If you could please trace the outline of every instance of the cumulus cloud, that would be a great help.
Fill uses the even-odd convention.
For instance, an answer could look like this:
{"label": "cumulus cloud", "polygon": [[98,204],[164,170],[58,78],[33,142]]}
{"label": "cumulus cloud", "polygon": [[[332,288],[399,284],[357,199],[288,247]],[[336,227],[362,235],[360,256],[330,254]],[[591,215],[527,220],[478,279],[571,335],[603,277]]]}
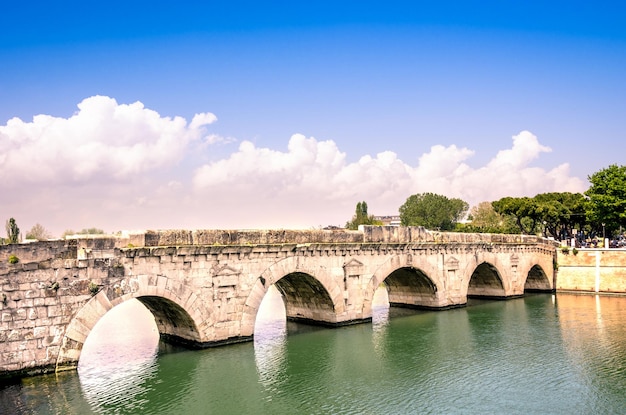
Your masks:
{"label": "cumulus cloud", "polygon": [[180,117],[163,117],[153,110],[146,109],[140,101],[130,104],[119,104],[112,98],[94,95],[78,104],[78,111],[68,119],[46,115],[36,115],[30,123],[17,118],[10,119],[5,126],[0,126],[0,181],[12,180],[25,183],[56,184],[72,182],[85,182],[95,179],[103,180],[122,179],[131,175],[175,164],[181,160],[190,141],[203,138],[204,126],[215,121],[216,117],[211,113],[196,114],[189,125]]}
{"label": "cumulus cloud", "polygon": [[14,117],[0,128],[0,192],[11,197],[3,197],[2,214],[15,217],[25,230],[37,222],[58,234],[68,228],[98,227],[107,230],[162,228],[291,228],[333,224],[342,225],[349,219],[358,201],[365,200],[373,214],[396,214],[400,205],[413,193],[432,192],[462,199],[473,205],[507,196],[528,196],[551,191],[585,191],[583,180],[571,176],[568,163],[547,169],[532,165],[544,153],[552,151],[527,130],[513,136],[511,148],[501,150],[484,166],[473,168],[468,163],[475,152],[465,147],[433,145],[426,154],[414,155],[415,162],[400,159],[395,152],[386,151],[351,161],[334,140],[318,140],[298,133],[289,138],[285,151],[243,141],[228,155],[208,163],[212,144],[223,143],[222,152],[235,140],[222,138],[207,130],[217,119],[212,113],[196,114],[189,123],[182,117],[165,117],[139,103],[119,104],[112,98],[95,96],[81,102],[76,113],[67,118],[38,115],[29,123]]}
{"label": "cumulus cloud", "polygon": [[[251,142],[242,142],[238,150],[228,158],[202,166],[195,172],[193,183],[197,194],[228,195],[220,201],[233,207],[253,202],[257,211],[264,210],[271,211],[272,206],[291,202],[291,207],[304,197],[309,208],[306,214],[311,215],[318,209],[324,210],[337,204],[343,206],[363,199],[380,214],[396,214],[398,208],[410,194],[432,192],[460,198],[471,204],[498,199],[505,196],[520,196],[552,191],[584,191],[583,181],[569,175],[569,166],[564,164],[548,171],[529,164],[550,148],[540,145],[536,137],[526,130],[513,137],[513,148],[501,151],[485,166],[474,170],[465,162],[475,153],[464,147],[434,145],[428,153],[419,157],[417,165],[411,165],[399,159],[395,153],[389,151],[380,153],[374,157],[367,155],[353,163],[347,163],[345,154],[331,141],[320,141],[297,134],[290,138],[287,152],[255,147]],[[288,212],[287,216],[298,216],[293,212]]]}

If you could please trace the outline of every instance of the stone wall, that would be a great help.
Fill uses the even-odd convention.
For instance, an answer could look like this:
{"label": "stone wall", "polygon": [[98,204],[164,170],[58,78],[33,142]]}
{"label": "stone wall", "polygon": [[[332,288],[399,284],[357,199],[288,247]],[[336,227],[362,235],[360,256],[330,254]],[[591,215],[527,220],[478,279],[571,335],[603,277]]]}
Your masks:
{"label": "stone wall", "polygon": [[[95,279],[104,280],[109,273],[109,265],[107,260],[99,259],[86,260],[77,258],[78,248],[75,240],[70,240],[6,246],[0,246],[0,345],[0,360],[3,364],[0,370],[0,378],[22,374],[30,375],[54,370],[56,361],[67,326],[76,313],[92,296],[90,282]],[[14,255],[20,260],[13,264],[8,261],[9,255]]]}
{"label": "stone wall", "polygon": [[558,267],[557,276],[557,290],[568,291],[581,291],[615,293],[626,293],[626,250],[622,249],[578,249],[575,255],[572,249],[565,251],[558,249],[557,254]]}

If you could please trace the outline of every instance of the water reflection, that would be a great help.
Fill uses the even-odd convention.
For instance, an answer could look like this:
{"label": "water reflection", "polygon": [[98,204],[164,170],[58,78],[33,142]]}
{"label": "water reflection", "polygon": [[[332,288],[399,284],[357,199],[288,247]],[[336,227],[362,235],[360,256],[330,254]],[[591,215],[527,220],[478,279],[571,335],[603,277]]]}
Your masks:
{"label": "water reflection", "polygon": [[133,299],[119,305],[108,312],[95,326],[84,345],[78,367],[81,388],[85,398],[93,408],[101,409],[114,408],[122,405],[131,412],[142,407],[147,402],[145,397],[148,381],[156,376],[157,368],[157,355],[159,336],[153,315],[138,301]]}
{"label": "water reflection", "polygon": [[372,302],[372,342],[377,355],[383,357],[385,353],[385,349],[384,340],[386,335],[387,327],[389,323],[389,309],[388,292],[385,286],[381,285],[376,289]]}
{"label": "water reflection", "polygon": [[564,340],[566,354],[580,384],[585,386],[582,391],[588,400],[599,408],[606,407],[608,403],[617,401],[622,403],[622,408],[626,408],[626,398],[623,382],[615,382],[615,379],[626,379],[626,341],[624,325],[624,317],[626,310],[626,299],[606,296],[571,295],[558,297],[560,330]]}
{"label": "water reflection", "polygon": [[267,390],[269,394],[269,400],[280,383],[284,379],[287,336],[287,328],[285,307],[281,295],[273,284],[269,289],[260,306],[255,324],[254,341],[254,348],[255,360],[259,377],[259,381]]}
{"label": "water reflection", "polygon": [[[468,307],[444,311],[414,311],[398,317],[377,299],[374,303],[373,323],[330,329],[304,330],[285,322],[284,307],[280,296],[270,293],[258,316],[254,342],[197,351],[156,354],[154,342],[142,353],[137,328],[131,329],[133,340],[118,348],[112,342],[123,338],[119,320],[103,333],[105,349],[89,362],[87,345],[81,360],[79,372],[29,378],[0,390],[0,413],[73,414],[106,413],[194,414],[213,413],[278,414],[445,413],[481,414],[485,413],[618,414],[626,409],[626,328],[623,317],[626,310],[626,298],[562,295],[538,295],[507,301],[471,303]],[[128,312],[120,318],[128,320]]]}

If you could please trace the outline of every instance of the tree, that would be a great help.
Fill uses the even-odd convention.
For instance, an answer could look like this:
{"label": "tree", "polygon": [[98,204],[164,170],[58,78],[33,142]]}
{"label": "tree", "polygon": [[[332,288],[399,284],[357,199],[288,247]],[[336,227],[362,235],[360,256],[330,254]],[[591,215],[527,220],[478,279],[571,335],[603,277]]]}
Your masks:
{"label": "tree", "polygon": [[10,218],[6,223],[6,229],[8,241],[9,244],[18,243],[19,243],[20,239],[20,232],[19,227],[18,227],[14,218]]}
{"label": "tree", "polygon": [[419,194],[411,195],[399,209],[401,222],[402,226],[423,226],[429,229],[448,230],[454,229],[456,223],[463,218],[469,207],[465,201],[455,198],[449,199],[445,196],[432,193],[423,193]]}
{"label": "tree", "polygon": [[37,223],[32,227],[30,231],[26,233],[26,239],[45,240],[50,239],[51,235],[46,228],[41,225],[42,224]]}
{"label": "tree", "polygon": [[504,215],[496,212],[491,202],[485,201],[471,208],[468,217],[469,223],[465,224],[458,224],[455,230],[465,232],[490,233],[504,233],[509,234],[518,232],[514,217],[510,215]]}
{"label": "tree", "polygon": [[368,215],[368,210],[367,203],[364,201],[357,203],[355,213],[351,220],[346,223],[345,227],[348,229],[357,230],[359,225],[382,225],[382,222],[375,220],[373,215]]}
{"label": "tree", "polygon": [[584,193],[589,198],[586,211],[587,218],[598,232],[606,230],[606,234],[610,235],[619,229],[626,226],[626,166],[610,165],[610,166],[592,174],[588,179],[592,186]]}
{"label": "tree", "polygon": [[533,197],[505,197],[497,201],[492,202],[495,211],[502,215],[512,215],[521,233],[528,234],[534,234],[541,233],[545,236],[551,236],[557,239],[561,236],[565,237],[572,235],[573,228],[582,229],[586,222],[585,211],[585,198],[581,193],[558,192],[539,194]]}
{"label": "tree", "polygon": [[86,235],[104,234],[105,232],[104,230],[97,228],[94,227],[90,228],[85,228],[78,232],[73,231],[75,230],[68,229],[64,231],[61,237],[64,239],[65,238],[69,235],[83,235],[88,234]]}
{"label": "tree", "polygon": [[536,206],[532,198],[526,197],[514,198],[516,197],[505,197],[497,201],[492,202],[492,205],[497,213],[504,215],[512,215],[515,219],[517,225],[521,233],[526,234],[531,234],[535,233],[536,227],[539,220],[536,210]]}
{"label": "tree", "polygon": [[543,230],[544,236],[551,236],[556,239],[569,237],[573,235],[573,229],[582,230],[586,223],[586,219],[585,210],[586,200],[583,194],[579,193],[561,192],[550,192],[536,195],[533,199],[535,206],[535,213],[537,218],[543,225]]}

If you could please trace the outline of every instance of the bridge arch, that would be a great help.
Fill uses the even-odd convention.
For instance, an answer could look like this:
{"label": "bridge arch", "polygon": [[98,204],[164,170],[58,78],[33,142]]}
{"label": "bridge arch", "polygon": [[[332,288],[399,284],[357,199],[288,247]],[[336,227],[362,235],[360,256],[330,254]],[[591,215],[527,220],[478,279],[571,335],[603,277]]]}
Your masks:
{"label": "bridge arch", "polygon": [[439,279],[436,267],[428,261],[414,261],[414,257],[410,254],[401,254],[392,257],[383,263],[373,274],[365,290],[363,302],[363,316],[372,316],[372,303],[374,295],[379,286],[383,283],[387,290],[390,306],[416,308],[439,308],[447,305],[445,295],[444,284]]}
{"label": "bridge arch", "polygon": [[[539,264],[539,263],[531,266],[529,270],[523,274],[527,276],[526,277],[523,287],[524,291],[533,292],[539,292],[554,291],[554,284],[553,280],[549,277],[544,268],[545,264]],[[553,264],[549,264],[548,267],[553,267]]]}
{"label": "bridge arch", "polygon": [[338,316],[345,313],[343,290],[326,268],[320,265],[310,266],[300,257],[287,257],[269,266],[256,280],[249,296],[245,301],[241,327],[243,336],[253,336],[257,313],[262,301],[270,286],[274,285],[281,294],[284,302],[286,315],[289,320],[315,324],[333,326],[339,324]]}
{"label": "bridge arch", "polygon": [[[204,339],[201,330],[207,323],[208,319],[202,303],[190,289],[165,277],[160,276],[155,278],[143,278],[152,283],[144,286],[133,284],[129,284],[131,292],[118,296],[120,288],[114,287],[108,290],[102,290],[81,307],[69,323],[62,340],[56,364],[56,371],[71,370],[77,367],[82,348],[87,338],[95,326],[106,313],[116,306],[132,298],[138,299],[154,316],[161,339],[169,342],[183,345],[189,347],[200,347]],[[112,293],[115,297],[111,300],[108,295]],[[169,282],[172,289],[167,289]]]}
{"label": "bridge arch", "polygon": [[488,262],[482,262],[476,266],[471,275],[468,283],[467,296],[470,297],[489,297],[502,298],[506,297],[506,291],[505,284],[501,275],[497,268],[492,264]]}

